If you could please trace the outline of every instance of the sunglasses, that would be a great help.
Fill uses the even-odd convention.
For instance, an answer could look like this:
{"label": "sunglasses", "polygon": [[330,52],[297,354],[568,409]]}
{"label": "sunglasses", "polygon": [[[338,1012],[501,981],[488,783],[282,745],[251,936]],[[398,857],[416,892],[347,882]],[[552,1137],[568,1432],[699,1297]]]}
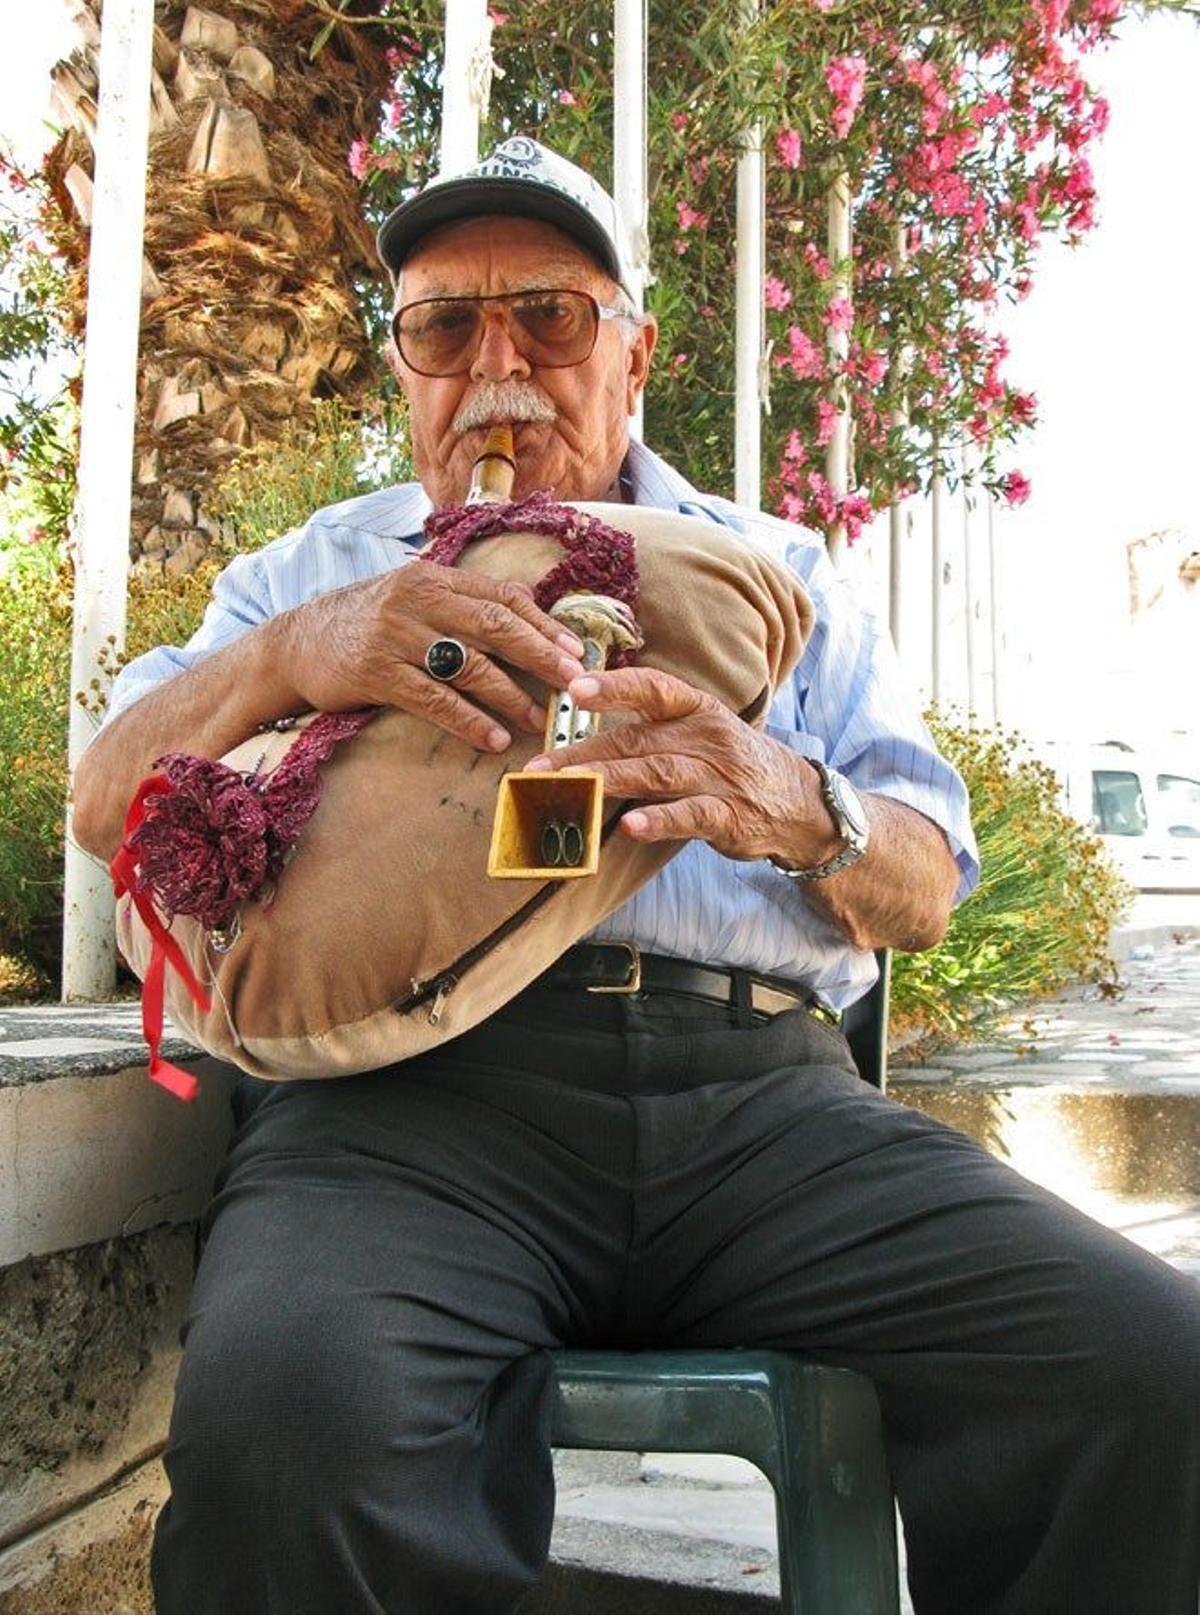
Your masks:
{"label": "sunglasses", "polygon": [[593,352],[601,320],[635,318],[625,310],[601,304],[589,293],[571,289],[539,289],[480,297],[439,297],[420,300],[401,307],[393,317],[392,332],[396,347],[408,368],[426,377],[444,378],[469,372],[478,354],[488,318],[498,315],[503,319],[508,337],[531,366],[560,369],[585,362]]}

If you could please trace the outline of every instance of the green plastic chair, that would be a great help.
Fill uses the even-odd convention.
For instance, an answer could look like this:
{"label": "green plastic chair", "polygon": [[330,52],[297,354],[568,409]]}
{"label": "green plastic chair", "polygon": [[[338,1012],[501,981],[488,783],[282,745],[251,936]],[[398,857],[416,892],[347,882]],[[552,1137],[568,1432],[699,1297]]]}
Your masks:
{"label": "green plastic chair", "polygon": [[[633,1451],[720,1452],[748,1459],[766,1475],[775,1493],[782,1609],[789,1615],[898,1615],[899,1605],[894,1505],[875,1391],[864,1376],[810,1362],[800,1355],[771,1350],[691,1350],[624,1353],[565,1349],[552,1354],[558,1387],[552,1418],[552,1445],[563,1448]],[[862,1077],[882,1089],[886,1083],[889,955],[881,951],[879,983],[842,1023]]]}

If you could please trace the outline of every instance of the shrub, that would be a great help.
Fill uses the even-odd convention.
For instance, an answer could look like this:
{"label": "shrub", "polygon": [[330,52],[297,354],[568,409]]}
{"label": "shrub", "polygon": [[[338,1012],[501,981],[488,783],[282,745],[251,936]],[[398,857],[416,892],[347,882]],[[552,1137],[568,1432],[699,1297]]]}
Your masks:
{"label": "shrub", "polygon": [[70,579],[62,567],[12,566],[0,577],[0,665],[4,666],[6,689],[0,708],[0,937],[0,952],[11,950],[46,960],[53,956],[61,898],[61,849],[64,825],[70,638]]}
{"label": "shrub", "polygon": [[[71,634],[71,573],[53,544],[29,544],[14,536],[10,543],[0,542],[0,660],[9,681],[0,713],[0,956],[15,955],[0,971],[0,992],[7,978],[29,981],[18,960],[44,978],[56,974],[61,941],[62,849],[67,778],[67,719]],[[341,403],[319,404],[315,430],[295,429],[280,443],[247,452],[225,477],[218,490],[218,508],[227,521],[228,534],[196,571],[176,579],[149,572],[130,579],[125,654],[104,656],[84,704],[98,721],[104,705],[102,676],[156,645],[185,643],[201,620],[215,575],[234,551],[255,549],[304,520],[313,510],[408,476],[408,459],[397,417],[388,409],[364,423]]]}
{"label": "shrub", "polygon": [[892,1029],[955,1039],[980,1033],[1011,1003],[1048,996],[1072,981],[1101,979],[1114,971],[1109,954],[1110,929],[1126,909],[1134,893],[1109,860],[1099,840],[1064,810],[1054,772],[1031,757],[1019,735],[975,728],[933,713],[929,718],[940,749],[961,772],[969,789],[982,866],[980,886],[954,913],[946,938],[923,954],[897,954],[894,959]]}
{"label": "shrub", "polygon": [[336,401],[322,401],[315,405],[315,425],[308,427],[292,426],[278,442],[262,444],[245,451],[213,487],[207,501],[230,526],[239,550],[254,550],[301,523],[316,509],[410,478],[412,474],[399,404],[377,403],[375,414],[365,418]]}
{"label": "shrub", "polygon": [[[67,784],[67,722],[71,644],[71,572],[62,562],[51,569],[43,565],[12,566],[0,578],[0,659],[7,675],[7,695],[0,710],[0,954],[17,954],[42,971],[55,972],[60,942],[63,835]],[[135,655],[155,644],[186,640],[200,620],[217,562],[182,580],[134,579],[130,586],[128,655]],[[85,705],[96,715],[102,706],[100,670]]]}

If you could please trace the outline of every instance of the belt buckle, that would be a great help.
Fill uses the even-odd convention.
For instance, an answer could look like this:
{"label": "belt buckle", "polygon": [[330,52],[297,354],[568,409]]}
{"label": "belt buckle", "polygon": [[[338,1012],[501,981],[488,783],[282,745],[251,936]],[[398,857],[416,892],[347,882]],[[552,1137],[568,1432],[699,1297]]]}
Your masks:
{"label": "belt buckle", "polygon": [[607,944],[609,946],[624,948],[629,956],[629,977],[625,982],[617,985],[591,985],[586,988],[587,992],[597,994],[635,994],[641,990],[641,955],[638,945],[631,942],[621,941]]}

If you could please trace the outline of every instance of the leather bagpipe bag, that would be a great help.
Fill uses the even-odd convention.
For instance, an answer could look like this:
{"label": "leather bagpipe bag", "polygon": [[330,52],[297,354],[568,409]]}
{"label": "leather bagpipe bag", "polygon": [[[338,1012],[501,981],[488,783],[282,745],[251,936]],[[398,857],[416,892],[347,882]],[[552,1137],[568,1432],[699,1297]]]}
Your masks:
{"label": "leather bagpipe bag", "polygon": [[[212,998],[208,1012],[199,1010],[175,970],[166,971],[166,1009],[177,1026],[201,1047],[257,1076],[278,1080],[345,1076],[399,1062],[466,1032],[509,1000],[658,872],[682,844],[641,844],[614,831],[624,804],[605,802],[605,832],[597,875],[557,881],[489,878],[486,869],[499,780],[543,749],[540,737],[519,735],[503,755],[483,753],[423,720],[388,707],[322,764],[320,801],[268,901],[245,902],[237,942],[221,954],[196,919],[176,913],[169,931]],[[577,508],[634,535],[640,580],[638,620],[645,643],[636,661],[673,674],[710,693],[755,727],[763,723],[774,691],[795,666],[811,627],[812,609],[800,581],[766,550],[711,522],[643,507],[585,504]],[[480,539],[458,561],[465,570],[535,584],[562,558],[555,538],[518,532]],[[222,759],[234,769],[268,772],[297,740],[293,732],[258,734]],[[150,935],[128,894],[118,902],[118,936],[123,955],[144,980],[152,949]],[[448,975],[456,979],[432,1015],[433,983]],[[538,701],[548,692],[523,678]]]}

